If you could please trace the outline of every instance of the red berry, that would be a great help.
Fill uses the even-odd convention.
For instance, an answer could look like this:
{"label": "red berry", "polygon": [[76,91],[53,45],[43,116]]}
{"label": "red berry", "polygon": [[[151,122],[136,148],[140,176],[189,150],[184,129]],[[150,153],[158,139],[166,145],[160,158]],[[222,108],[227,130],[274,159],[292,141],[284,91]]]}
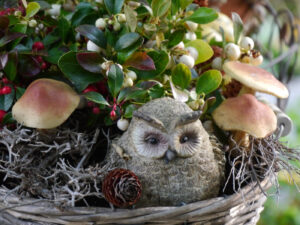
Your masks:
{"label": "red berry", "polygon": [[44,44],[41,42],[36,42],[32,45],[32,49],[37,51],[45,49],[44,48]]}
{"label": "red berry", "polygon": [[44,61],[42,57],[40,56],[36,56],[36,58],[39,63],[43,63]]}
{"label": "red berry", "polygon": [[93,114],[97,114],[96,115],[100,113],[100,111],[99,107],[93,107],[92,112],[93,110]]}
{"label": "red berry", "polygon": [[98,91],[96,87],[92,85],[89,85],[85,90],[84,88],[83,93],[91,92],[94,91],[92,92],[97,92]]}
{"label": "red berry", "polygon": [[6,114],[7,113],[3,110],[0,110],[0,123],[1,123],[3,119]]}
{"label": "red berry", "polygon": [[41,69],[44,70],[47,68],[47,63],[45,62],[44,61],[41,65]]}
{"label": "red berry", "polygon": [[9,80],[5,77],[3,77],[2,80],[3,83],[5,84],[9,83]]}
{"label": "red berry", "polygon": [[112,120],[116,119],[116,112],[115,111],[111,111],[110,113],[110,117]]}
{"label": "red berry", "polygon": [[3,95],[10,94],[12,90],[13,89],[9,86],[4,86],[1,90],[1,92]]}
{"label": "red berry", "polygon": [[94,107],[95,103],[94,105],[94,102],[88,101],[87,104],[88,107]]}

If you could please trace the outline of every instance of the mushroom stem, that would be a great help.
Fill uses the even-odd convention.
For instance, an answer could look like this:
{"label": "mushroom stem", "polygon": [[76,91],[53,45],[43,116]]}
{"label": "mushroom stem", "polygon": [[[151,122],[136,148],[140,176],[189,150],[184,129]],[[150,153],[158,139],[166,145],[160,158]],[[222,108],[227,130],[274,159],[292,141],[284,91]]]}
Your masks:
{"label": "mushroom stem", "polygon": [[87,100],[85,96],[81,95],[80,94],[80,99],[79,103],[77,107],[77,109],[82,109],[86,107],[87,105]]}
{"label": "mushroom stem", "polygon": [[255,95],[255,90],[244,85],[243,85],[238,95],[239,96],[240,96],[244,94],[250,94]]}
{"label": "mushroom stem", "polygon": [[250,144],[249,139],[249,134],[245,132],[241,131],[233,131],[233,138],[237,145],[241,147],[243,147],[247,150],[248,149]]}

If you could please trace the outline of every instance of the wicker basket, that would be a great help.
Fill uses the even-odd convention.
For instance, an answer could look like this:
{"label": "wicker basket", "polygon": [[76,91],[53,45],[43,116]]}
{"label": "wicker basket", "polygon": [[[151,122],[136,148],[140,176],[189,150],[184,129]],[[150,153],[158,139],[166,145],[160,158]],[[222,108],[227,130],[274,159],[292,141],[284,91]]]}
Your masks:
{"label": "wicker basket", "polygon": [[[56,207],[51,203],[46,200],[29,199],[21,199],[17,196],[7,195],[7,190],[0,189],[0,205],[1,211],[0,224],[5,225],[13,225],[61,224],[87,225],[96,224],[180,224],[184,223],[193,224],[256,224],[259,219],[261,211],[263,210],[263,205],[266,199],[258,185],[250,184],[239,192],[230,196],[214,198],[185,205],[178,207],[155,207],[132,209],[119,209],[113,210],[109,208],[85,207],[73,207],[61,209]],[[268,178],[261,183],[262,188],[266,190],[272,185]]]}

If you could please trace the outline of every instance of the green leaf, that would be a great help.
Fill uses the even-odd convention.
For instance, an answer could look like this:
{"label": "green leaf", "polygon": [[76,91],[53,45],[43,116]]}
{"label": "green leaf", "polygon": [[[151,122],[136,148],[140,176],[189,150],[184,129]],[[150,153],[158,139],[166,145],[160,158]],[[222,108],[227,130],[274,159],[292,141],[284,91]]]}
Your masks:
{"label": "green leaf", "polygon": [[124,11],[126,18],[126,22],[129,27],[131,32],[134,32],[136,30],[137,24],[137,17],[135,16],[135,12],[132,8],[127,5],[124,5]]}
{"label": "green leaf", "polygon": [[172,71],[172,76],[171,76],[173,84],[180,87],[180,88],[185,89],[189,86],[192,76],[191,77],[191,72],[189,68],[189,67],[182,63],[178,63]]}
{"label": "green leaf", "polygon": [[6,113],[2,121],[3,126],[4,125],[11,124],[15,122],[17,122],[13,119],[12,114],[13,113],[9,112],[7,113]]}
{"label": "green leaf", "polygon": [[120,52],[118,52],[117,59],[118,57],[118,61],[121,65],[122,64],[135,52],[136,52],[137,49],[139,49],[143,42],[143,38],[141,37],[140,37],[137,42],[136,42],[131,46],[129,47],[131,48],[128,48]]}
{"label": "green leaf", "polygon": [[11,88],[11,93],[9,94],[4,95],[0,95],[0,110],[8,111],[11,107],[13,103],[15,94],[15,91],[13,86],[9,85]]}
{"label": "green leaf", "polygon": [[13,33],[11,32],[7,34],[0,39],[0,47],[2,47],[8,43],[19,38],[22,38],[26,36],[25,34],[14,32]]}
{"label": "green leaf", "polygon": [[64,74],[74,85],[79,92],[83,91],[89,84],[94,83],[100,80],[101,76],[98,75],[85,70],[81,67],[77,61],[76,56],[76,52],[69,52],[61,56],[61,57],[58,62],[58,65],[61,70]]}
{"label": "green leaf", "polygon": [[176,14],[179,10],[181,6],[180,5],[180,0],[172,0],[171,9],[171,13],[172,17],[173,15],[177,15]]}
{"label": "green leaf", "polygon": [[161,17],[165,15],[169,10],[171,6],[171,0],[152,0],[151,7],[153,12],[153,16],[156,17]]}
{"label": "green leaf", "polygon": [[59,35],[64,43],[67,43],[68,34],[70,30],[70,25],[68,20],[63,17],[59,19],[58,24]]}
{"label": "green leaf", "polygon": [[60,37],[59,33],[59,29],[57,27],[55,28],[54,29],[54,30],[48,34],[46,36],[42,41],[45,46],[48,46],[55,43],[55,42],[59,41],[61,37]]}
{"label": "green leaf", "polygon": [[152,79],[164,72],[167,66],[169,61],[169,57],[167,53],[164,51],[151,51],[147,53],[152,59],[154,61],[155,67],[157,69],[149,71],[135,70],[137,74],[140,79]]}
{"label": "green leaf", "polygon": [[198,52],[198,57],[196,61],[195,59],[195,64],[198,64],[204,62],[208,60],[212,57],[214,53],[213,50],[210,45],[206,42],[202,40],[198,39],[189,42],[184,45],[187,47],[194,47]]}
{"label": "green leaf", "polygon": [[117,14],[121,12],[124,1],[125,0],[104,0],[104,5],[105,3],[106,8],[110,14]]}
{"label": "green leaf", "polygon": [[92,14],[94,11],[94,10],[91,4],[82,2],[78,5],[76,10],[71,19],[71,23],[74,27],[78,26],[84,22],[85,18]]}
{"label": "green leaf", "polygon": [[41,6],[37,3],[35,2],[32,2],[28,3],[26,10],[26,14],[25,18],[28,19],[32,17],[39,11],[40,7]]}
{"label": "green leaf", "polygon": [[222,79],[222,75],[220,71],[212,69],[213,70],[209,70],[200,75],[196,85],[196,92],[197,94],[201,94],[203,93],[206,95],[213,91],[217,89],[221,83]]}
{"label": "green leaf", "polygon": [[234,31],[234,40],[236,44],[239,42],[240,37],[243,32],[243,22],[238,14],[233,12],[232,14],[232,18]]}
{"label": "green leaf", "polygon": [[140,35],[138,33],[132,32],[131,33],[127,33],[121,36],[116,43],[115,48],[116,51],[121,51],[134,45],[140,39]]}
{"label": "green leaf", "polygon": [[183,10],[194,1],[192,0],[180,0],[180,6],[182,10],[183,8]]}
{"label": "green leaf", "polygon": [[132,67],[141,70],[154,70],[155,68],[155,66],[153,60],[148,56],[146,52],[134,52],[131,57],[127,60],[125,62],[123,65],[124,66]]}
{"label": "green leaf", "polygon": [[135,105],[131,104],[127,106],[125,110],[124,117],[127,118],[132,118],[132,115],[133,113],[137,108]]}
{"label": "green leaf", "polygon": [[168,45],[169,48],[173,47],[179,43],[183,40],[185,35],[185,31],[183,29],[181,30],[177,30],[174,32],[170,34]]}
{"label": "green leaf", "polygon": [[149,89],[149,96],[153,99],[160,98],[164,96],[165,92],[165,91],[164,87],[158,84]]}
{"label": "green leaf", "polygon": [[103,57],[101,57],[99,53],[93,52],[78,52],[76,56],[78,63],[85,69],[93,73],[101,73],[102,70],[101,65],[104,61]]}
{"label": "green leaf", "polygon": [[108,73],[108,83],[109,89],[114,98],[115,97],[116,97],[120,90],[122,86],[124,77],[123,72],[119,66],[115,64],[111,65],[109,70]]}
{"label": "green leaf", "polygon": [[10,81],[14,81],[16,77],[17,73],[17,68],[18,60],[17,53],[13,52],[8,55],[8,60],[6,66],[4,67],[4,71],[7,77]]}
{"label": "green leaf", "polygon": [[34,56],[30,55],[19,55],[18,70],[18,74],[19,74],[25,78],[31,78],[37,75],[41,72],[41,68],[40,64]]}
{"label": "green leaf", "polygon": [[213,21],[218,18],[218,13],[213,9],[212,8],[200,7],[190,16],[184,19],[186,21],[191,21],[200,24],[204,24],[209,23]]}
{"label": "green leaf", "polygon": [[94,92],[88,92],[83,95],[89,100],[98,104],[105,105],[109,105],[109,104],[100,93]]}
{"label": "green leaf", "polygon": [[105,50],[107,43],[106,38],[103,32],[99,29],[93,25],[81,25],[75,29],[79,33],[87,38],[100,47],[104,48]]}
{"label": "green leaf", "polygon": [[60,57],[65,53],[62,49],[58,48],[51,48],[48,52],[48,56],[45,57],[45,60],[53,64],[57,64]]}
{"label": "green leaf", "polygon": [[26,89],[25,88],[17,87],[16,88],[16,98],[17,100],[22,97],[25,92]]}

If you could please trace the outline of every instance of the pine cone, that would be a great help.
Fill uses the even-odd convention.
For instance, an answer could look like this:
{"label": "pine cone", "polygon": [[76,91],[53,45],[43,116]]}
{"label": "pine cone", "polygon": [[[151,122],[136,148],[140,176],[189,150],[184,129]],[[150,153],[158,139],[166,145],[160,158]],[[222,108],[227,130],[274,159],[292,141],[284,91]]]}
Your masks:
{"label": "pine cone", "polygon": [[111,203],[115,206],[120,207],[126,207],[135,204],[139,199],[141,195],[141,184],[138,178],[134,173],[129,170],[123,169],[115,169],[108,174],[105,178],[102,185],[102,192],[106,200]]}

